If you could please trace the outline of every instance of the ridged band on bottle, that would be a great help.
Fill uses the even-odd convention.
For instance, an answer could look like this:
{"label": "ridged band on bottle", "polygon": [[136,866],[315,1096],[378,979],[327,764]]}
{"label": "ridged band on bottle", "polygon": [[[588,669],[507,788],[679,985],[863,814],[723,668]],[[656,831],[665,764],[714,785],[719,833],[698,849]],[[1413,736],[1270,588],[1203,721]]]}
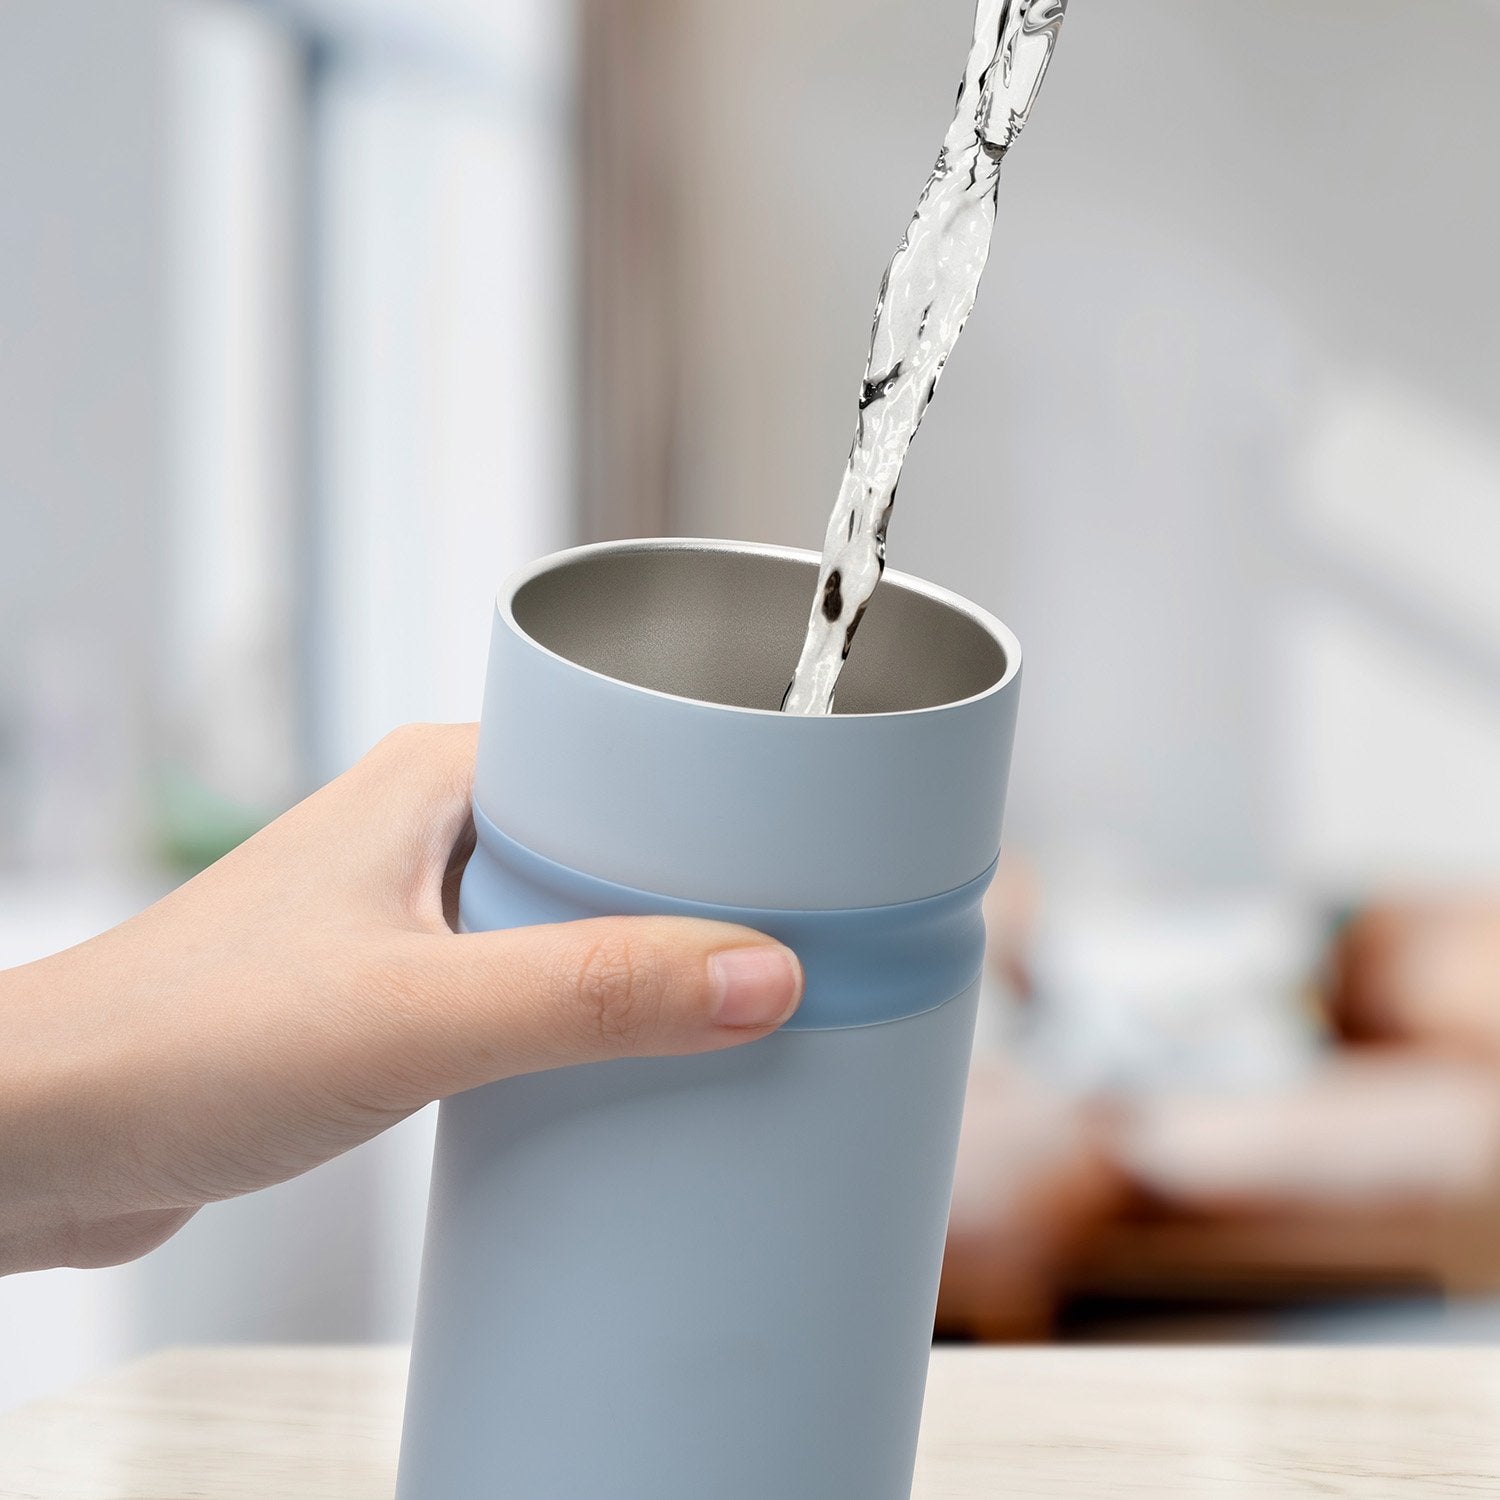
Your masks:
{"label": "ridged band on bottle", "polygon": [[803,964],[807,982],[803,1002],[786,1030],[831,1030],[890,1022],[932,1010],[965,992],[980,975],[985,948],[981,900],[994,874],[994,864],[968,883],[930,898],[887,906],[815,911],[739,907],[693,902],[603,880],[545,858],[501,832],[476,804],[474,811],[477,841],[460,889],[460,923],[465,932],[526,926],[610,915],[679,915],[740,924],[767,933],[793,949]]}

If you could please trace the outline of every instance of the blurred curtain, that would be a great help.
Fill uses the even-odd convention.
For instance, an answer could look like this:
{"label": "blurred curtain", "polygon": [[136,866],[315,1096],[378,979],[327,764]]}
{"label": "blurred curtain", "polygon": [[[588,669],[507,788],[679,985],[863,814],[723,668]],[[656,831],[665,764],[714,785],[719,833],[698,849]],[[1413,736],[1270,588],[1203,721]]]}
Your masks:
{"label": "blurred curtain", "polygon": [[680,359],[680,173],[675,170],[675,147],[682,124],[676,71],[682,55],[685,0],[583,0],[580,67],[580,224],[582,263],[580,527],[583,540],[667,534],[672,513],[673,459]]}

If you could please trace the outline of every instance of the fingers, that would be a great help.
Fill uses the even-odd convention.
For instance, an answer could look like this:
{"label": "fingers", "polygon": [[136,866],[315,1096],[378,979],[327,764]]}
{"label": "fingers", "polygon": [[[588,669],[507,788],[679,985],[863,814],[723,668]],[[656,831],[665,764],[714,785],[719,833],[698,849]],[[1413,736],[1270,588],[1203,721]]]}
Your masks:
{"label": "fingers", "polygon": [[445,900],[456,892],[456,878],[472,845],[470,806],[477,739],[475,724],[411,724],[391,732],[350,769],[283,818],[288,833],[299,831],[321,849],[311,867],[334,877],[338,891],[375,919],[432,932],[446,932]]}
{"label": "fingers", "polygon": [[466,805],[471,791],[478,738],[477,723],[452,724],[407,724],[387,734],[346,775],[354,783],[363,778],[377,779],[385,789],[394,792],[404,813],[417,813],[437,803]]}
{"label": "fingers", "polygon": [[801,966],[789,949],[750,929],[683,918],[610,918],[494,933],[457,935],[402,934],[378,960],[370,977],[373,990],[359,1033],[372,1105],[403,1110],[508,1075],[630,1055],[669,1055],[714,1050],[765,1036],[794,1013],[804,989]]}
{"label": "fingers", "polygon": [[473,724],[407,726],[389,734],[353,767],[305,799],[160,904],[161,912],[175,916],[195,905],[208,926],[220,931],[251,917],[256,931],[267,930],[272,912],[319,912],[328,920],[351,924],[370,922],[444,932],[443,891],[451,860],[466,853],[477,729]]}
{"label": "fingers", "polygon": [[381,799],[379,812],[397,829],[423,832],[445,854],[467,818],[473,781],[478,732],[476,724],[410,724],[397,729],[381,740],[345,777],[352,797],[363,798],[376,793]]}

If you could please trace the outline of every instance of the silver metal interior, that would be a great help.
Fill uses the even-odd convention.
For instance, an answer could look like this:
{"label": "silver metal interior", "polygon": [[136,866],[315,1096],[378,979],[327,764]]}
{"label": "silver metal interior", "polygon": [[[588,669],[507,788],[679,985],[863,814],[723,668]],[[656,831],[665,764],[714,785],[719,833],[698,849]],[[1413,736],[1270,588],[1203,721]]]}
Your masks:
{"label": "silver metal interior", "polygon": [[[773,710],[781,703],[798,656],[818,570],[815,561],[697,544],[662,544],[575,555],[522,584],[511,603],[519,628],[546,648],[593,671],[647,688],[719,704]],[[1008,670],[1004,647],[978,618],[888,577],[874,595],[841,678],[834,708],[844,714],[914,711],[976,696],[999,682]]]}

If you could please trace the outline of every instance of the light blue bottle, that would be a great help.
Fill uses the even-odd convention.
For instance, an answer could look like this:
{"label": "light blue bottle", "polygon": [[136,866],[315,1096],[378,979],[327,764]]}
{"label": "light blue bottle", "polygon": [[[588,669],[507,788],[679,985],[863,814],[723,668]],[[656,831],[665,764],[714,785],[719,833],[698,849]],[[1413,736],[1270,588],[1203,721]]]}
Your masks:
{"label": "light blue bottle", "polygon": [[746,1047],[693,1058],[619,1061],[518,1078],[469,1092],[442,1105],[398,1489],[399,1500],[908,1500],[982,958],[981,898],[997,854],[1021,663],[1014,636],[980,609],[916,580],[887,572],[845,671],[832,718],[778,714],[818,567],[814,554],[722,542],[640,541],[577,549],[536,563],[502,591],[495,622],[474,795],[478,844],[462,885],[461,920],[472,931],[612,913],[681,912],[747,923],[789,942],[808,972],[804,1005],[784,1031]]}

